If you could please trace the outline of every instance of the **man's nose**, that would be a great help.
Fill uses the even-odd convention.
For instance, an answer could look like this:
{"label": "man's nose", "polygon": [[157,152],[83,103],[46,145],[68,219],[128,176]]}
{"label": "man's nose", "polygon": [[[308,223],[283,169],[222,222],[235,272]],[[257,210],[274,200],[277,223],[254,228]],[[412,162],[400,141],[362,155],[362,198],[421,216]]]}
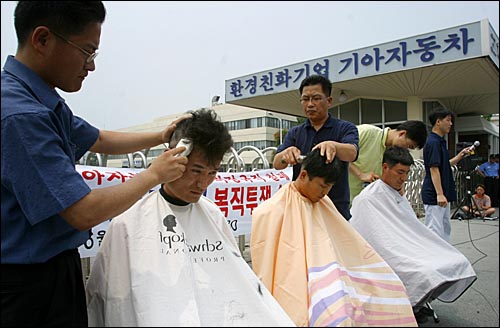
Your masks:
{"label": "man's nose", "polygon": [[197,187],[204,190],[207,189],[211,182],[211,178],[209,177],[201,177],[197,182]]}

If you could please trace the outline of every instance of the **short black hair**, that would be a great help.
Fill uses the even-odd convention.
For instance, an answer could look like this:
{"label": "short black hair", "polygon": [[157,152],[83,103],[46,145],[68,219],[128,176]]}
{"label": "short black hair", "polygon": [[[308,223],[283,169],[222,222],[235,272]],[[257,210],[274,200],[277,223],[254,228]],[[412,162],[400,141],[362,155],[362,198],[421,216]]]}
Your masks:
{"label": "short black hair", "polygon": [[321,156],[319,147],[318,148],[308,153],[306,157],[303,161],[301,167],[302,169],[307,171],[310,180],[316,177],[325,178],[325,183],[331,183],[335,184],[338,180],[344,171],[344,167],[348,164],[335,157],[332,163],[326,164],[326,156]]}
{"label": "short black hair", "polygon": [[438,119],[443,119],[447,117],[447,116],[451,116],[453,120],[455,118],[455,114],[451,111],[443,107],[437,107],[428,115],[428,119],[433,127],[436,123]]}
{"label": "short black hair", "polygon": [[425,123],[421,121],[415,120],[409,120],[402,123],[396,127],[396,130],[401,131],[406,130],[406,137],[416,142],[419,149],[424,147],[427,137],[427,129]]}
{"label": "short black hair", "polygon": [[14,16],[14,23],[19,45],[23,46],[28,39],[31,32],[38,26],[46,26],[65,36],[77,35],[83,33],[90,23],[103,23],[106,16],[106,11],[102,1],[19,1],[15,9]]}
{"label": "short black hair", "polygon": [[330,96],[332,88],[332,84],[330,80],[327,78],[321,75],[313,75],[306,77],[301,83],[299,89],[299,96],[303,95],[302,94],[303,88],[306,86],[311,86],[321,84],[322,90],[324,94],[328,97]]}
{"label": "short black hair", "polygon": [[486,190],[485,185],[480,183],[476,185],[476,190],[478,186],[479,187],[480,187],[484,190]]}
{"label": "short black hair", "polygon": [[193,116],[178,123],[176,129],[172,135],[170,142],[170,147],[175,147],[180,139],[185,138],[189,138],[193,143],[193,149],[200,150],[211,165],[223,159],[224,154],[233,146],[233,140],[227,128],[222,122],[218,120],[218,116],[214,110],[206,108],[202,108],[194,111],[187,111]]}
{"label": "short black hair", "polygon": [[407,148],[396,146],[392,146],[387,148],[384,152],[383,157],[383,163],[387,163],[389,166],[391,168],[397,164],[401,164],[405,165],[410,166],[414,164],[414,160]]}

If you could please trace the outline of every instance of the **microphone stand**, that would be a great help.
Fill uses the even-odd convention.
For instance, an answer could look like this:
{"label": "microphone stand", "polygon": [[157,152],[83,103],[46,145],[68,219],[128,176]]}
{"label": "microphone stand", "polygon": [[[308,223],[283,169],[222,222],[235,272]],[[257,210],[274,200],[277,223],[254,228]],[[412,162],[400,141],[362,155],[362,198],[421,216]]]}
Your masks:
{"label": "microphone stand", "polygon": [[[453,219],[457,219],[461,221],[463,219],[469,220],[474,218],[473,199],[472,200],[471,187],[470,189],[471,183],[471,177],[469,171],[468,171],[466,177],[465,175],[466,182],[465,186],[466,190],[465,189],[465,194],[462,199],[453,213],[451,217]],[[465,217],[456,217],[456,215],[459,210],[461,210],[465,213]],[[463,206],[467,206],[467,211],[463,211]]]}

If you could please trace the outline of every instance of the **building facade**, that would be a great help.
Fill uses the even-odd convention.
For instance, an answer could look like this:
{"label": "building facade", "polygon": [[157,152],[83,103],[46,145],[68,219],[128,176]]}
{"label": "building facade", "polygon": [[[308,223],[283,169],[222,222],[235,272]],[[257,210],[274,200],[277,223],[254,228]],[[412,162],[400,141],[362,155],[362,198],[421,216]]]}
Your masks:
{"label": "building facade", "polygon": [[[437,106],[443,106],[453,111],[458,116],[453,131],[447,136],[450,153],[456,154],[457,143],[483,140],[477,152],[485,157],[492,153],[498,153],[498,126],[483,119],[482,115],[498,114],[499,108],[499,45],[498,36],[486,19],[475,22],[376,45],[258,72],[226,80],[225,98],[227,103],[258,108],[279,113],[301,116],[302,112],[298,99],[300,82],[306,77],[315,74],[322,75],[332,80],[333,115],[356,124],[368,123],[380,126],[394,126],[405,120],[420,120],[428,123],[427,115]],[[421,152],[411,152],[417,158],[421,158]]]}

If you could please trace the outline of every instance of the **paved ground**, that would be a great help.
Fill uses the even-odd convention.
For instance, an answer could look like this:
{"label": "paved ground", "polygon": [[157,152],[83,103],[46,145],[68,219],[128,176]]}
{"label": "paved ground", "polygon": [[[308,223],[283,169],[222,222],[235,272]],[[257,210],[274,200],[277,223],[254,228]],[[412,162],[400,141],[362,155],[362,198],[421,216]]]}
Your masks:
{"label": "paved ground", "polygon": [[452,230],[451,243],[469,259],[475,270],[477,279],[471,287],[456,301],[452,303],[446,303],[435,300],[431,305],[438,315],[439,323],[435,323],[431,317],[426,323],[419,324],[420,327],[499,327],[499,221],[484,221],[475,219],[473,220],[452,220]]}
{"label": "paved ground", "polygon": [[[499,327],[499,220],[494,221],[473,219],[474,220],[452,220],[452,230],[451,243],[467,257],[476,271],[477,279],[473,284],[459,299],[452,303],[445,303],[438,300],[433,301],[431,305],[437,314],[439,320],[437,324],[430,316],[427,322],[419,324],[420,327]],[[250,266],[249,235],[245,239],[245,249],[243,254]],[[498,217],[498,207],[495,215]]]}

